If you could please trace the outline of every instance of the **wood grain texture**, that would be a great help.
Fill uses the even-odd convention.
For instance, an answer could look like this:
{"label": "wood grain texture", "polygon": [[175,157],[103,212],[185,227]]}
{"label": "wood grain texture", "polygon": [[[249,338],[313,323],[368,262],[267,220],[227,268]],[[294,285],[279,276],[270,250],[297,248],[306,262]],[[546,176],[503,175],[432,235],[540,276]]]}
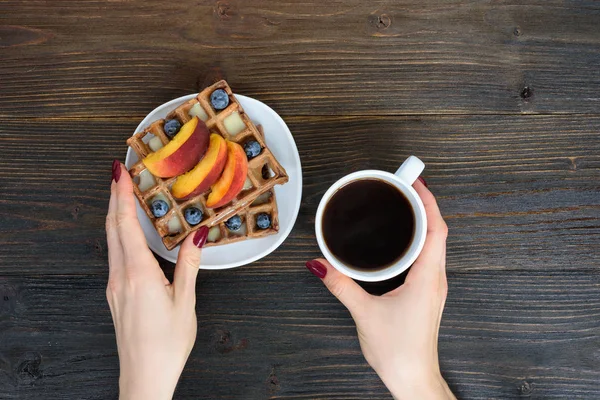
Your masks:
{"label": "wood grain texture", "polygon": [[[302,263],[320,254],[314,238],[314,216],[319,199],[332,182],[350,172],[371,167],[391,171],[409,154],[419,155],[427,165],[425,176],[451,229],[448,244],[449,297],[439,340],[443,374],[460,399],[600,399],[600,68],[600,5],[593,1],[406,1],[400,2],[351,0],[288,2],[272,0],[165,1],[0,1],[0,343],[0,399],[117,399],[118,361],[112,324],[104,295],[107,273],[107,254],[104,227],[112,159],[125,157],[125,140],[148,111],[170,99],[197,91],[215,79],[226,77],[236,92],[265,101],[285,118],[297,142],[303,166],[304,183],[302,204],[294,232],[275,253],[251,265],[226,272],[201,272],[197,289],[198,339],[175,395],[176,399],[390,399],[389,393],[361,356],[352,319]],[[172,276],[174,266],[162,260],[167,276]]]}
{"label": "wood grain texture", "polygon": [[196,91],[216,69],[226,76],[236,91],[270,103],[284,115],[372,115],[502,113],[598,113],[600,109],[600,31],[600,7],[597,2],[529,1],[519,4],[508,1],[441,2],[436,0],[401,2],[348,0],[331,2],[309,1],[303,3],[257,0],[182,1],[166,4],[159,0],[102,2],[96,0],[39,2],[3,1],[0,5],[0,21],[3,38],[0,44],[2,95],[0,99],[0,117],[131,117],[140,121],[148,109],[176,97]]}
{"label": "wood grain texture", "polygon": [[[272,270],[261,274],[247,268],[221,272],[202,271],[197,286],[198,338],[174,398],[218,399],[390,399],[389,395],[377,377],[366,364],[360,352],[353,323],[347,311],[326,290],[319,281],[300,266],[291,271]],[[518,398],[527,394],[534,398],[597,398],[600,394],[599,380],[600,344],[600,276],[593,272],[478,271],[449,273],[450,293],[442,324],[440,347],[443,371],[459,398],[479,399]],[[105,276],[58,276],[38,278],[16,277],[0,278],[0,331],[3,343],[0,353],[0,397],[4,399],[117,398],[118,361],[110,316],[105,299]]]}
{"label": "wood grain texture", "polygon": [[[290,239],[273,255],[258,263],[259,269],[275,263],[279,268],[295,269],[305,260],[318,254],[314,233],[314,215],[321,196],[331,184],[345,174],[361,169],[374,168],[393,171],[409,153],[420,155],[427,165],[425,176],[438,199],[450,229],[448,260],[451,270],[509,269],[568,270],[595,269],[600,261],[600,121],[599,117],[577,118],[553,116],[456,116],[452,117],[321,118],[289,117],[288,122],[296,140],[303,165],[304,189],[300,215]],[[0,135],[4,156],[0,161],[0,183],[3,192],[0,231],[0,255],[4,274],[40,273],[47,274],[104,273],[106,266],[106,247],[104,235],[104,217],[108,202],[111,160],[125,157],[125,140],[135,127],[135,122],[97,121],[34,121],[25,125],[18,121],[6,121],[0,129]]]}

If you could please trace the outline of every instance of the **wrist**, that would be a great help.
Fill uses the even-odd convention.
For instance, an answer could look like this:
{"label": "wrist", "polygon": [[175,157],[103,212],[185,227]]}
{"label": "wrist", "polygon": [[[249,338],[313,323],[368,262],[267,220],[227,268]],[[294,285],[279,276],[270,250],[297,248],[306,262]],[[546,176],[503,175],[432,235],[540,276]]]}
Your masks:
{"label": "wrist", "polygon": [[382,380],[392,395],[397,400],[411,400],[415,399],[426,400],[446,400],[455,399],[448,387],[439,370],[432,370],[424,373],[413,371],[409,373],[404,373],[381,375]]}
{"label": "wrist", "polygon": [[148,380],[132,377],[125,376],[121,375],[119,382],[119,400],[169,400],[173,398],[176,384],[170,384],[164,381],[164,377],[158,377],[155,379]]}

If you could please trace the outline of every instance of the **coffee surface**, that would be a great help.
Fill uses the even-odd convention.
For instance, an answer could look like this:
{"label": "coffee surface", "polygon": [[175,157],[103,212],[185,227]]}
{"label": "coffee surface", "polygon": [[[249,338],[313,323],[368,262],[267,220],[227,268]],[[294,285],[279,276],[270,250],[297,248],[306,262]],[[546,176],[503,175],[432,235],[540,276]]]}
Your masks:
{"label": "coffee surface", "polygon": [[379,269],[387,267],[401,258],[412,242],[415,226],[415,217],[410,202],[396,187],[384,181],[377,179],[362,179],[350,183],[342,187],[334,194],[326,205],[323,216],[322,227],[325,242],[329,250],[341,261],[348,266],[360,269]]}

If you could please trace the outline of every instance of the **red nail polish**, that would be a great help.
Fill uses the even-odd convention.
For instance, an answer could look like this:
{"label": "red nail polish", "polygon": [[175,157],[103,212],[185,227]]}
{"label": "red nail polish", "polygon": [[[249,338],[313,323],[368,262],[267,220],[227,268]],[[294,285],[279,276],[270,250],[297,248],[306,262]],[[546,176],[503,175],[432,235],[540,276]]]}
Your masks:
{"label": "red nail polish", "polygon": [[119,161],[115,159],[113,162],[112,167],[112,179],[116,182],[118,182],[120,178],[121,174],[121,165]]}
{"label": "red nail polish", "polygon": [[327,272],[327,268],[321,263],[315,260],[311,260],[306,263],[306,266],[309,271],[316,276],[322,279],[326,276]]}
{"label": "red nail polish", "polygon": [[204,226],[203,226],[198,229],[194,235],[193,242],[194,245],[199,248],[202,248],[206,242],[209,231],[208,227]]}
{"label": "red nail polish", "polygon": [[426,187],[428,187],[428,186],[425,180],[420,175],[417,179]]}

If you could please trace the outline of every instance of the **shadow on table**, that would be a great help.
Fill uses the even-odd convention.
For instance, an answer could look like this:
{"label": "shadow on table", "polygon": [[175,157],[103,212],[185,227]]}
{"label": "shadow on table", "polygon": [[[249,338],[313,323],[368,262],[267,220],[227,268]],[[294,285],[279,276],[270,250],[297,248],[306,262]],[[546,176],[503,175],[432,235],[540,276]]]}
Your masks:
{"label": "shadow on table", "polygon": [[410,268],[401,274],[391,279],[385,281],[377,282],[368,282],[356,281],[359,285],[369,293],[375,295],[379,296],[384,294],[395,289],[403,284],[410,269]]}

